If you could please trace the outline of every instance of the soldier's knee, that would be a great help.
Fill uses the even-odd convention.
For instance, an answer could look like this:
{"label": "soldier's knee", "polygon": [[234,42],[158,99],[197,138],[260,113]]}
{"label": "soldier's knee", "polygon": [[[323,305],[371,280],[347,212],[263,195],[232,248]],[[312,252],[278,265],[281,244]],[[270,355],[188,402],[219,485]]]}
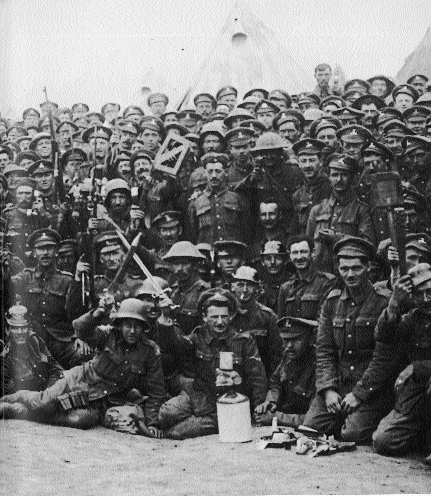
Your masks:
{"label": "soldier's knee", "polygon": [[19,403],[0,403],[0,418],[7,419],[24,419],[28,418],[29,413],[27,408],[23,404]]}
{"label": "soldier's knee", "polygon": [[168,428],[189,417],[192,413],[191,405],[189,396],[183,391],[179,395],[169,400],[162,405],[159,411],[158,418],[160,425],[164,428]]}
{"label": "soldier's knee", "polygon": [[394,435],[390,432],[386,430],[378,428],[373,434],[372,437],[373,444],[375,451],[379,454],[387,456],[392,456],[403,453],[400,445],[396,442]]}
{"label": "soldier's knee", "polygon": [[167,403],[163,404],[160,408],[158,415],[158,420],[161,426],[166,427],[171,426],[177,423],[180,419],[180,412],[176,405],[169,401]]}
{"label": "soldier's knee", "polygon": [[343,441],[350,442],[354,442],[358,444],[370,443],[370,432],[364,431],[364,429],[359,429],[353,426],[343,426],[340,436]]}

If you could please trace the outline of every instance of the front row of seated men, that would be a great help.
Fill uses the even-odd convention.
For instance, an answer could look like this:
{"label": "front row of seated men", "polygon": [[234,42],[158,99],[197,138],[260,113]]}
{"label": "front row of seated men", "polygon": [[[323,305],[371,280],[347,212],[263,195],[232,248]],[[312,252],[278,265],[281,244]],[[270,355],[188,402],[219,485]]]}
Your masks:
{"label": "front row of seated men", "polygon": [[[216,401],[220,394],[232,389],[249,396],[256,424],[269,425],[275,415],[281,425],[296,427],[302,424],[326,434],[361,443],[373,442],[378,453],[396,455],[421,448],[429,449],[431,427],[431,266],[422,262],[409,269],[408,274],[392,281],[392,290],[370,283],[368,268],[374,247],[366,240],[349,236],[339,241],[334,247],[339,277],[321,306],[319,322],[290,316],[279,319],[272,329],[271,311],[265,307],[266,328],[256,330],[242,318],[254,302],[256,271],[249,267],[240,267],[233,276],[232,289],[208,289],[201,294],[197,308],[202,321],[186,336],[173,316],[173,303],[166,291],[160,292],[162,279],[157,279],[158,290],[148,279],[134,298],[124,299],[116,310],[114,299],[107,293],[99,300],[99,306],[73,321],[75,335],[94,351],[89,361],[64,371],[26,319],[26,308],[18,304],[10,309],[8,320],[8,340],[3,352],[3,396],[0,400],[0,413],[3,418],[24,418],[52,424],[86,429],[99,424],[124,432],[139,433],[149,437],[181,439],[217,433]],[[220,369],[220,352],[233,352],[233,369],[227,372]],[[282,344],[279,351],[269,340],[271,331]],[[62,407],[68,400],[75,401],[74,408]],[[271,360],[278,351],[277,365]],[[272,345],[271,356],[265,356]]]}

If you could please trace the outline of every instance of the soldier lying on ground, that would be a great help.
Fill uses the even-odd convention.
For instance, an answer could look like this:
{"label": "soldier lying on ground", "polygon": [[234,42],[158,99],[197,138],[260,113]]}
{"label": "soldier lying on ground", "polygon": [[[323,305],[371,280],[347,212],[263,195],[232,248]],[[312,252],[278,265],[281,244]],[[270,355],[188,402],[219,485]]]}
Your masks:
{"label": "soldier lying on ground", "polygon": [[[148,325],[144,315],[144,303],[135,299],[127,299],[122,302],[111,325],[101,325],[111,311],[113,299],[108,296],[101,299],[98,308],[84,315],[73,323],[77,333],[98,350],[94,358],[82,366],[75,367],[64,372],[64,377],[42,392],[35,392],[25,390],[0,398],[0,406],[6,403],[14,405],[18,404],[27,409],[31,418],[52,424],[83,429],[91,428],[101,423],[115,430],[116,426],[112,418],[118,416],[122,406],[129,410],[127,394],[134,388],[148,397],[143,407],[136,405],[133,411],[140,421],[140,432],[149,437],[161,437],[157,417],[160,406],[166,398],[164,386],[160,352],[157,345],[145,337],[144,332]],[[82,407],[65,411],[60,410],[59,398],[67,394],[80,392]],[[131,432],[138,432],[134,418],[130,423]],[[85,406],[86,392],[89,400]],[[71,400],[73,395],[68,394]]]}

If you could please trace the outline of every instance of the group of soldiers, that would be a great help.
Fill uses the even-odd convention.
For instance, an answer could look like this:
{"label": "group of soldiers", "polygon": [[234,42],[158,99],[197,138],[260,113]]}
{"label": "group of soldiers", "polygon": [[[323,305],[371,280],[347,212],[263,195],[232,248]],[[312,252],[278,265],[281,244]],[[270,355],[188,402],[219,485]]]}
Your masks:
{"label": "group of soldiers", "polygon": [[[2,293],[2,393],[0,411],[3,418],[20,418],[84,429],[100,424],[113,429],[152,437],[185,438],[217,433],[217,397],[232,390],[248,395],[256,425],[270,425],[275,417],[280,425],[309,428],[356,443],[373,443],[378,454],[396,455],[431,446],[431,89],[427,76],[418,74],[397,87],[388,76],[349,80],[342,89],[330,87],[331,66],[322,63],[315,68],[316,89],[294,96],[283,90],[252,89],[242,96],[230,85],[213,94],[196,94],[193,107],[171,110],[167,94],[153,93],[148,97],[146,114],[140,106],[106,103],[98,113],[82,102],[65,109],[50,101],[24,111],[20,123],[0,119],[0,170]],[[180,143],[188,151],[177,159],[175,148]],[[172,172],[162,165],[167,150]]]}

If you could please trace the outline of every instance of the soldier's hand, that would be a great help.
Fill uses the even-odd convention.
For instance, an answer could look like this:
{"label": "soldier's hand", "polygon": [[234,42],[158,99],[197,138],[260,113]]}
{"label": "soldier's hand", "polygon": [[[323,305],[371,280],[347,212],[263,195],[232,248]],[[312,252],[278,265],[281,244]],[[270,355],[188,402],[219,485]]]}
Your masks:
{"label": "soldier's hand", "polygon": [[150,437],[156,438],[160,438],[159,439],[163,437],[163,431],[153,426],[147,428],[150,434]]}
{"label": "soldier's hand", "polygon": [[133,418],[138,429],[140,435],[142,435],[146,437],[155,438],[162,438],[163,436],[163,431],[153,426],[148,427],[145,423],[144,418],[142,418],[135,414],[130,414],[131,418]]}
{"label": "soldier's hand", "polygon": [[341,397],[338,392],[333,389],[327,389],[325,392],[325,402],[328,412],[335,414],[341,411]]}
{"label": "soldier's hand", "polygon": [[273,412],[276,410],[276,404],[272,402],[268,401],[265,401],[265,402],[257,406],[256,407],[254,411],[255,414],[262,414],[268,411]]}
{"label": "soldier's hand", "polygon": [[351,413],[359,407],[362,402],[362,401],[351,392],[347,394],[344,398],[341,403],[342,408],[345,413],[349,414]]}
{"label": "soldier's hand", "polygon": [[258,158],[256,158],[257,164],[253,167],[252,171],[249,176],[251,181],[255,181],[260,180],[263,174],[263,170],[261,164],[261,163]]}
{"label": "soldier's hand", "polygon": [[157,321],[162,325],[172,325],[173,322],[171,317],[172,311],[175,307],[171,298],[164,293],[157,296],[158,302],[157,304],[159,308],[161,313]]}
{"label": "soldier's hand", "polygon": [[391,267],[398,267],[399,265],[399,255],[397,250],[394,246],[390,245],[388,249],[388,251],[387,255],[388,261]]}
{"label": "soldier's hand", "polygon": [[115,303],[115,301],[114,297],[111,293],[105,292],[99,300],[98,308],[93,312],[93,316],[97,318],[103,315],[109,315]]}
{"label": "soldier's hand", "polygon": [[102,219],[100,219],[92,217],[92,218],[89,219],[88,224],[88,229],[89,231],[93,230],[97,230],[100,229],[101,225]]}
{"label": "soldier's hand", "polygon": [[385,258],[387,249],[388,249],[392,242],[390,238],[383,240],[378,244],[377,251],[377,255]]}
{"label": "soldier's hand", "polygon": [[394,285],[393,289],[393,293],[391,297],[391,303],[394,305],[398,305],[404,301],[408,300],[412,292],[412,280],[410,275],[404,275],[397,280]]}
{"label": "soldier's hand", "polygon": [[1,264],[3,268],[4,269],[9,267],[11,255],[9,251],[7,250],[0,250],[0,256]]}
{"label": "soldier's hand", "polygon": [[79,339],[76,339],[74,344],[75,346],[75,350],[79,351],[82,356],[89,356],[91,353],[92,352],[91,348],[86,342]]}
{"label": "soldier's hand", "polygon": [[409,379],[412,378],[414,370],[413,368],[413,364],[410,364],[402,371],[395,382],[395,390],[397,391],[402,388]]}
{"label": "soldier's hand", "polygon": [[263,426],[267,426],[272,424],[272,421],[275,416],[275,414],[271,412],[264,412],[266,413],[258,414],[254,413],[254,419],[255,423]]}
{"label": "soldier's hand", "polygon": [[189,201],[195,200],[203,194],[203,190],[195,190],[189,198]]}
{"label": "soldier's hand", "polygon": [[321,229],[318,233],[318,239],[324,242],[333,242],[335,238],[335,234],[333,230],[329,229]]}
{"label": "soldier's hand", "polygon": [[43,201],[41,197],[39,196],[34,200],[32,208],[38,212],[39,213],[41,213],[43,210]]}
{"label": "soldier's hand", "polygon": [[130,215],[131,221],[136,220],[140,220],[145,219],[145,214],[142,210],[135,206],[132,206],[131,210],[130,211]]}
{"label": "soldier's hand", "polygon": [[84,273],[89,273],[90,271],[90,264],[82,261],[81,260],[77,262],[77,264],[75,274],[75,279],[76,281],[80,281],[81,279],[81,275]]}

